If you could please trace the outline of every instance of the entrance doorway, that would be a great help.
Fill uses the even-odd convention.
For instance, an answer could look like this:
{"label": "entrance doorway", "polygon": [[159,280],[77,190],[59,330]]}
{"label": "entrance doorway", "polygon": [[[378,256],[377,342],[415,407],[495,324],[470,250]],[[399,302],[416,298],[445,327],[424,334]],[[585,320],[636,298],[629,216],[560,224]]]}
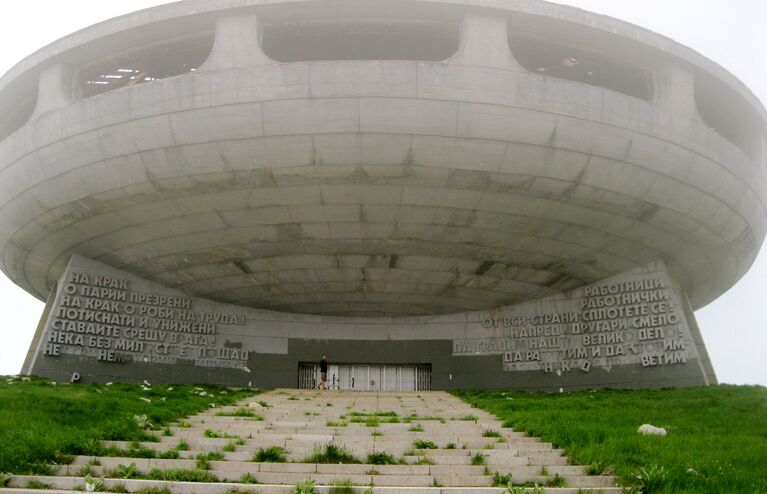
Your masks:
{"label": "entrance doorway", "polygon": [[[329,389],[367,391],[427,391],[431,389],[431,364],[328,364],[327,385]],[[313,389],[319,381],[319,364],[302,362],[299,366],[298,373],[298,389]]]}

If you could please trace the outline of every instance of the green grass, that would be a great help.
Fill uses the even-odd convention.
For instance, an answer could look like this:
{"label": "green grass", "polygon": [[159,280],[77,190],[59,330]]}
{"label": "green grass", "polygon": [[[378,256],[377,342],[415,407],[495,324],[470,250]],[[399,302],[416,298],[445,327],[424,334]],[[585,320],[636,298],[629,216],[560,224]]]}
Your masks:
{"label": "green grass", "polygon": [[221,432],[212,430],[213,429],[206,429],[203,434],[205,438],[225,438],[238,439],[239,437],[235,435],[231,435],[226,433]]}
{"label": "green grass", "polygon": [[354,490],[353,487],[354,485],[351,479],[343,479],[334,481],[328,490],[329,494],[353,494]]}
{"label": "green grass", "polygon": [[212,473],[206,470],[188,469],[172,469],[168,470],[152,469],[144,478],[151,480],[158,480],[180,482],[219,482],[219,479]]}
{"label": "green grass", "polygon": [[287,460],[286,451],[282,447],[276,446],[272,446],[267,448],[259,448],[254,455],[252,461],[262,463],[285,463]]}
{"label": "green grass", "polygon": [[378,465],[397,464],[398,462],[391,454],[384,452],[376,452],[367,454],[367,464]]}
{"label": "green grass", "polygon": [[355,457],[344,447],[332,443],[328,443],[321,447],[315,447],[312,454],[302,461],[306,463],[339,464],[350,464],[361,463],[359,459]]}
{"label": "green grass", "polygon": [[[169,391],[167,386],[154,386],[148,391],[142,391],[140,385],[116,384],[110,386],[91,384],[53,384],[47,380],[36,378],[29,380],[3,378],[0,382],[0,472],[27,473],[46,473],[46,464],[71,462],[71,456],[80,454],[123,453],[115,448],[105,450],[99,446],[98,440],[152,441],[157,439],[139,426],[134,417],[145,415],[149,424],[160,432],[168,424],[181,418],[208,409],[213,394],[218,405],[229,405],[255,392],[227,390],[227,394],[220,394],[225,388],[201,386],[209,395],[204,397],[192,392],[196,386],[187,385],[175,386]],[[154,450],[137,447],[129,449],[131,454],[152,457],[158,456]],[[150,403],[143,401],[139,397],[149,398]]]}
{"label": "green grass", "polygon": [[[471,404],[494,414],[505,421],[504,425],[537,436],[559,448],[563,448],[574,463],[588,466],[591,474],[614,473],[624,485],[643,486],[644,493],[737,494],[767,494],[767,389],[763,387],[721,385],[702,388],[651,390],[608,390],[576,392],[565,394],[459,391],[453,393]],[[637,428],[646,422],[669,430],[666,437],[644,436],[637,433]]]}
{"label": "green grass", "polygon": [[219,412],[214,415],[218,416],[239,417],[244,417],[251,418],[252,420],[263,421],[263,416],[257,414],[253,411],[246,408],[241,407],[233,411]]}
{"label": "green grass", "polygon": [[416,440],[413,444],[414,448],[419,449],[438,449],[438,447],[434,442],[426,440]]}

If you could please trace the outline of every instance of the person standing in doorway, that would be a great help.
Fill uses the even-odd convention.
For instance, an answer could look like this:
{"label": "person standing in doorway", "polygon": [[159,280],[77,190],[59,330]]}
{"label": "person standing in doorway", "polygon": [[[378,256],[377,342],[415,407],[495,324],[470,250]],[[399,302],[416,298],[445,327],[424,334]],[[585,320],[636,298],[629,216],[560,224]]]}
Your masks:
{"label": "person standing in doorway", "polygon": [[320,381],[318,385],[317,384],[317,389],[328,389],[326,384],[328,367],[327,355],[323,353],[320,363]]}

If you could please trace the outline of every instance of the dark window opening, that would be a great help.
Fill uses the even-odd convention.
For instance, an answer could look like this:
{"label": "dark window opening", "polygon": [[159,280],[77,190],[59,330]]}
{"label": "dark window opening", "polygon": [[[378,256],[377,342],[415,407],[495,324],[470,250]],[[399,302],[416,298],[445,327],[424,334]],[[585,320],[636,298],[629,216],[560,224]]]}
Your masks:
{"label": "dark window opening", "polygon": [[528,71],[544,75],[598,86],[637,98],[649,101],[653,99],[654,90],[652,72],[622,60],[610,57],[589,49],[528,35],[512,35],[508,36],[510,48],[517,61]]}
{"label": "dark window opening", "polygon": [[753,159],[759,159],[761,151],[761,126],[759,117],[741,97],[723,83],[713,78],[713,77],[696,77],[695,86],[695,96],[698,113],[705,124],[710,128],[739,148]]}
{"label": "dark window opening", "polygon": [[118,52],[107,58],[102,59],[82,68],[79,73],[78,87],[81,91],[82,97],[86,98],[124,87],[128,87],[179,75],[194,71],[208,58],[213,46],[214,34],[210,33],[185,37],[143,46],[139,49]]}
{"label": "dark window opening", "polygon": [[460,27],[458,23],[434,21],[349,19],[329,19],[298,22],[286,22],[266,24],[262,27],[262,48],[266,55],[279,62],[319,61],[328,60],[393,60],[442,61],[448,59],[457,52],[460,38]]}
{"label": "dark window opening", "polygon": [[[34,111],[38,97],[36,82],[35,80],[34,90],[23,91],[15,91],[10,87],[4,90],[7,94],[4,102],[0,103],[0,140],[4,139],[19,129],[26,124]],[[18,97],[14,98],[10,95],[13,93],[19,92]]]}

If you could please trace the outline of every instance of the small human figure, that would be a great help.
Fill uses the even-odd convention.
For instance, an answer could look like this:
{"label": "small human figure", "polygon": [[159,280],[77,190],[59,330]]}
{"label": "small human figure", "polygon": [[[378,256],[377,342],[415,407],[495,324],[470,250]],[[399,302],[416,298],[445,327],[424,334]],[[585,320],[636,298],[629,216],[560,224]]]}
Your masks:
{"label": "small human figure", "polygon": [[317,384],[317,389],[328,389],[326,384],[328,367],[327,355],[323,353],[320,363],[320,381],[318,385]]}

